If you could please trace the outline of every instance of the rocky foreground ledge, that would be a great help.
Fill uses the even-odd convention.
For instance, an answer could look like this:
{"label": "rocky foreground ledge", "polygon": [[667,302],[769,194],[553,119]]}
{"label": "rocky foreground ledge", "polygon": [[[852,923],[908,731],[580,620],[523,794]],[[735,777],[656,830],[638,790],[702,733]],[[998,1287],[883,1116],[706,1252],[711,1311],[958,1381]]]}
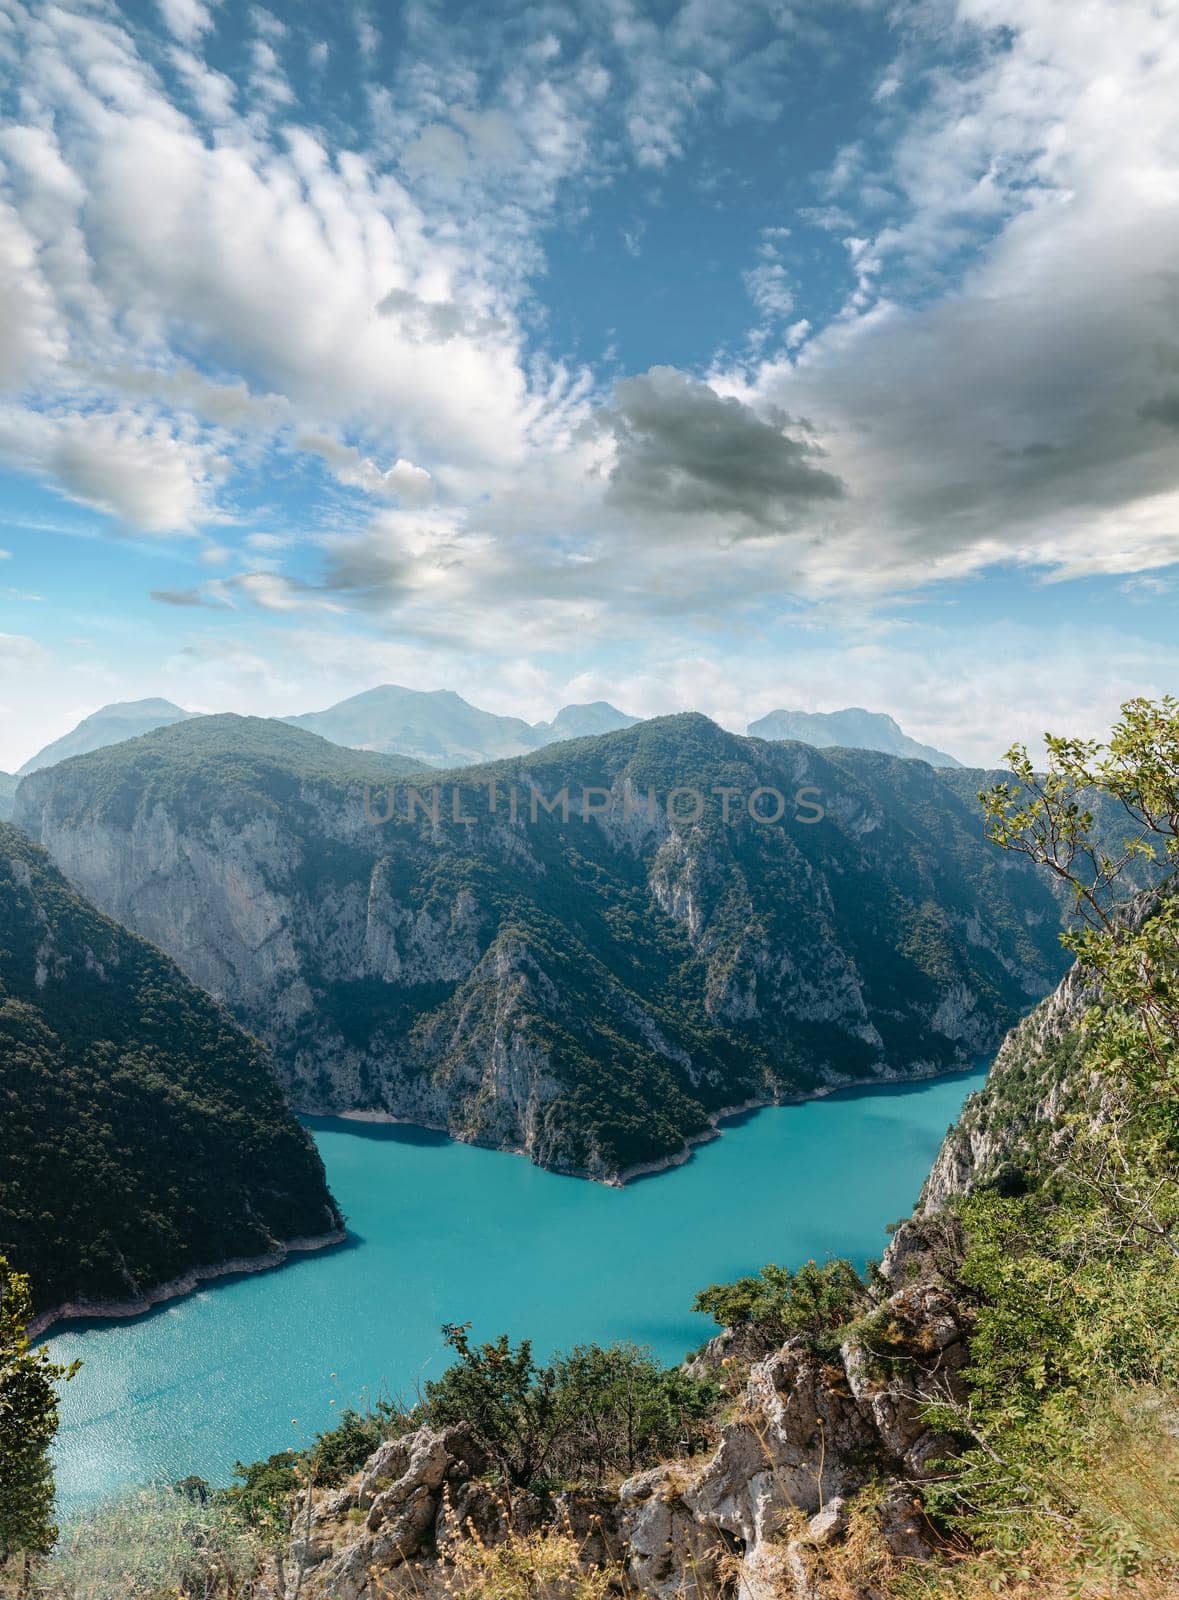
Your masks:
{"label": "rocky foreground ledge", "polygon": [[[308,1600],[381,1600],[390,1595],[442,1596],[447,1592],[448,1558],[464,1538],[492,1546],[510,1535],[553,1528],[574,1535],[586,1566],[622,1571],[636,1590],[660,1600],[698,1600],[735,1588],[742,1600],[810,1600],[854,1594],[839,1577],[843,1550],[871,1526],[884,1559],[901,1563],[931,1559],[939,1538],[920,1510],[920,1486],[954,1447],[922,1422],[923,1405],[966,1397],[960,1374],[966,1358],[965,1333],[956,1303],[936,1271],[943,1222],[929,1218],[903,1226],[886,1258],[884,1287],[862,1337],[825,1359],[796,1337],[751,1364],[745,1383],[735,1383],[730,1417],[712,1454],[667,1462],[619,1483],[563,1492],[546,1501],[519,1490],[509,1495],[490,1478],[491,1460],[471,1427],[424,1428],[384,1443],[344,1487],[312,1493],[297,1510],[287,1563],[288,1585]],[[740,1360],[733,1335],[720,1335],[697,1360],[724,1373]]]}

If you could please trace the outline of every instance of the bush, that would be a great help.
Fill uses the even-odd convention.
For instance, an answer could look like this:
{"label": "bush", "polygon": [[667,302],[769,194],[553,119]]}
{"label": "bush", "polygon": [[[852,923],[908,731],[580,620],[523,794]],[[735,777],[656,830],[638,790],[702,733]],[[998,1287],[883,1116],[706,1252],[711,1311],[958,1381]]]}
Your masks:
{"label": "bush", "polygon": [[827,1356],[838,1349],[841,1333],[867,1301],[867,1288],[854,1267],[846,1259],[831,1259],[821,1266],[810,1260],[796,1272],[768,1263],[759,1274],[742,1277],[729,1284],[712,1285],[697,1295],[692,1309],[711,1314],[721,1327],[750,1327],[770,1343],[779,1343],[794,1335],[801,1335],[812,1349]]}
{"label": "bush", "polygon": [[629,1472],[672,1452],[717,1405],[721,1392],[711,1380],[693,1378],[678,1369],[664,1369],[644,1350],[632,1344],[579,1346],[545,1364],[536,1363],[529,1340],[513,1347],[505,1335],[493,1343],[472,1344],[465,1327],[450,1326],[444,1331],[458,1358],[441,1379],[426,1384],[425,1416],[437,1426],[466,1421],[473,1426],[508,1482],[525,1487],[592,1474],[599,1478],[614,1470]]}
{"label": "bush", "polygon": [[603,1600],[619,1586],[617,1576],[608,1569],[583,1567],[580,1547],[571,1535],[556,1530],[529,1536],[515,1535],[492,1547],[473,1540],[462,1540],[447,1552],[453,1564],[447,1580],[447,1592],[457,1600]]}

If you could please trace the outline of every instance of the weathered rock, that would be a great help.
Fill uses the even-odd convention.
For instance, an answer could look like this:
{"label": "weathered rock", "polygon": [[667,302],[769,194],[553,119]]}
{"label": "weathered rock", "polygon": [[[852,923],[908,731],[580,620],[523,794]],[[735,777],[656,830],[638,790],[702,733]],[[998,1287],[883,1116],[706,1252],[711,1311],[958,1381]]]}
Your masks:
{"label": "weathered rock", "polygon": [[664,1600],[700,1600],[717,1592],[719,1568],[726,1547],[718,1529],[703,1522],[687,1504],[684,1493],[685,1481],[680,1467],[660,1466],[626,1481],[618,1491],[629,1578],[643,1591]]}
{"label": "weathered rock", "polygon": [[841,1366],[825,1365],[796,1338],[753,1368],[748,1385],[745,1417],[727,1428],[719,1450],[686,1500],[696,1516],[737,1537],[750,1549],[778,1532],[788,1511],[817,1512],[825,1502],[863,1482],[862,1460],[871,1456],[878,1443],[872,1427],[859,1408]]}
{"label": "weathered rock", "polygon": [[816,1545],[827,1544],[839,1537],[846,1531],[848,1520],[846,1504],[842,1497],[837,1496],[807,1521],[806,1536],[809,1542]]}
{"label": "weathered rock", "polygon": [[[306,1565],[315,1566],[314,1581],[306,1593],[338,1600],[368,1600],[381,1592],[372,1588],[375,1574],[387,1573],[423,1551],[432,1550],[445,1497],[461,1495],[469,1488],[473,1465],[482,1466],[485,1459],[469,1428],[463,1426],[438,1430],[425,1426],[411,1434],[381,1444],[351,1483],[338,1491],[313,1497],[312,1521],[317,1533],[314,1541],[295,1543],[290,1554],[297,1567],[306,1549]],[[366,1513],[362,1524],[350,1523],[348,1516],[355,1508]]]}

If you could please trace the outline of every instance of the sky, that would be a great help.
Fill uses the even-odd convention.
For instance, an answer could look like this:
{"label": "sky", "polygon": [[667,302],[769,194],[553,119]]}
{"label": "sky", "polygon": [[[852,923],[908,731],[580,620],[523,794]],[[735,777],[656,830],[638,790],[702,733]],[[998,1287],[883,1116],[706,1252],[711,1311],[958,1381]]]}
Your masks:
{"label": "sky", "polygon": [[979,764],[1047,730],[1100,737],[1127,696],[1179,691],[1179,0],[575,0],[561,5],[202,0],[0,0],[0,768],[9,770],[105,702],[160,695],[194,710],[289,715],[383,682],[455,690],[490,710],[548,719],[562,703],[606,698],[636,716],[697,709],[738,730],[772,708],[887,710],[913,735]]}

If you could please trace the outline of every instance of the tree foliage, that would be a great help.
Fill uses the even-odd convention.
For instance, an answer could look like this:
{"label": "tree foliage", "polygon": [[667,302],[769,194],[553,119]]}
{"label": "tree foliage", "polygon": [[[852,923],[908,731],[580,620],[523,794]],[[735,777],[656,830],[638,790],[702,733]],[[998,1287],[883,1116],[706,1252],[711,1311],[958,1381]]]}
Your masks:
{"label": "tree foliage", "polygon": [[723,1328],[749,1327],[771,1345],[798,1333],[814,1348],[826,1352],[838,1345],[840,1332],[853,1319],[866,1300],[867,1289],[858,1272],[847,1259],[832,1259],[819,1266],[813,1259],[794,1271],[769,1263],[756,1275],[743,1276],[731,1283],[710,1286],[697,1295],[692,1309],[710,1314]]}
{"label": "tree foliage", "polygon": [[[1173,878],[1121,909],[1115,903],[1125,872],[1138,859],[1179,866],[1179,702],[1129,701],[1108,743],[1048,737],[1046,770],[1038,771],[1022,746],[1009,753],[1012,776],[981,795],[991,838],[1035,861],[1065,884],[1078,910],[1078,925],[1064,937],[1091,983],[1091,1001],[1071,1041],[1053,1047],[1068,1063],[1068,1075],[1051,1084],[1058,1115],[1027,1153],[1022,1194],[987,1187],[958,1203],[966,1243],[956,1276],[972,1315],[968,1404],[933,1407],[929,1421],[958,1436],[964,1451],[926,1497],[931,1508],[978,1540],[1010,1552],[1071,1529],[1077,1561],[1108,1564],[1111,1584],[1135,1572],[1146,1558],[1132,1508],[1092,1510],[1084,1485],[1093,1481],[1109,1439],[1109,1416],[1139,1409],[1150,1395],[1174,1428],[1179,1372],[1179,919]],[[1111,852],[1093,836],[1093,796],[1116,801],[1126,820],[1126,842]]]}
{"label": "tree foliage", "polygon": [[27,1558],[47,1554],[58,1533],[53,1519],[54,1487],[49,1451],[58,1426],[57,1383],[72,1378],[79,1365],[56,1365],[43,1348],[32,1349],[25,1331],[33,1313],[27,1277],[11,1271],[7,1260],[0,1254],[0,1568],[19,1552]]}
{"label": "tree foliage", "polygon": [[78,896],[41,850],[10,826],[0,823],[0,1251],[31,1277],[36,1311],[73,1299],[130,1299],[192,1267],[270,1251],[278,1240],[326,1231],[338,1222],[317,1150],[284,1103],[266,1052],[155,948],[125,931]]}
{"label": "tree foliage", "polygon": [[537,1362],[528,1339],[514,1346],[505,1335],[483,1345],[472,1342],[467,1326],[450,1325],[443,1331],[457,1359],[441,1378],[427,1383],[424,1409],[428,1419],[438,1424],[469,1422],[491,1452],[506,1481],[525,1488],[552,1478],[602,1477],[614,1470],[630,1471],[666,1453],[675,1453],[716,1403],[718,1391],[710,1380],[693,1378],[679,1370],[662,1368],[647,1352],[632,1344],[578,1346],[546,1363]]}

